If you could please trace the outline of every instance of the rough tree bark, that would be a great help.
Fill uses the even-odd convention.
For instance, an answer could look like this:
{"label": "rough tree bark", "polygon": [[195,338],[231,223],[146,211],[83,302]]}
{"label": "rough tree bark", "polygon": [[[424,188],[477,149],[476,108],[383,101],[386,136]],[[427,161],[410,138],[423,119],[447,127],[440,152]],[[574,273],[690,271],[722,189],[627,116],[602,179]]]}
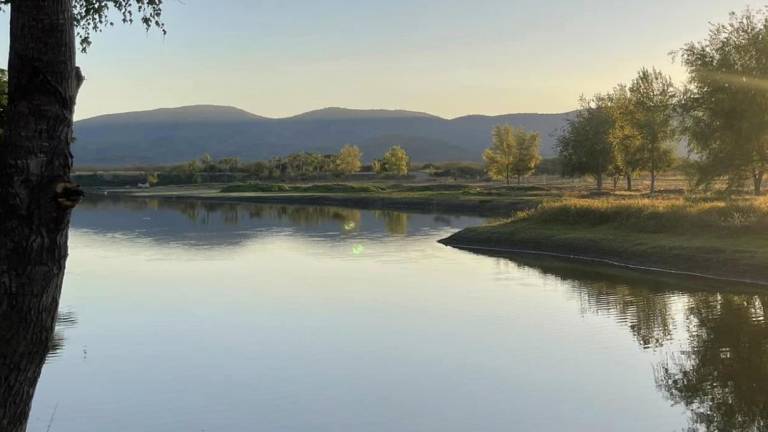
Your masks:
{"label": "rough tree bark", "polygon": [[75,64],[75,45],[72,0],[13,0],[10,9],[10,25],[8,122],[0,152],[0,429],[6,432],[20,432],[25,430],[33,395],[53,333],[67,255],[67,236],[71,209],[76,205],[82,194],[78,188],[70,183],[72,128],[75,99],[83,78]]}

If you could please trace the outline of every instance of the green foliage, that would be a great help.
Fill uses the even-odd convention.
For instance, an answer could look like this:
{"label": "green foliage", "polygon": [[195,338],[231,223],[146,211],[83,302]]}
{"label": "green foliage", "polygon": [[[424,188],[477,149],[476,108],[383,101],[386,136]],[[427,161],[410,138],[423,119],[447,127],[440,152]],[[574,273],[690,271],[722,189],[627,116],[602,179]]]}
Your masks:
{"label": "green foliage", "polygon": [[433,170],[429,173],[435,177],[448,177],[456,179],[464,179],[479,180],[483,178],[486,174],[485,168],[480,163],[460,162],[454,162],[452,163],[447,163],[435,164]]}
{"label": "green foliage", "polygon": [[574,119],[569,120],[565,130],[558,140],[559,157],[562,161],[564,174],[572,176],[589,175],[596,179],[598,189],[602,190],[604,176],[616,162],[616,155],[611,136],[614,126],[614,122],[609,105],[609,101],[605,96],[598,95],[591,99],[581,98],[581,109],[576,115]]}
{"label": "green foliage", "polygon": [[639,153],[631,151],[629,156],[639,155],[643,165],[649,170],[651,177],[651,193],[655,192],[655,183],[657,174],[662,170],[668,168],[673,162],[673,151],[670,144],[676,135],[676,126],[674,122],[674,114],[677,98],[677,91],[670,77],[655,69],[650,69],[643,68],[632,82],[629,88],[629,115],[624,122],[639,141]]}
{"label": "green foliage", "polygon": [[[76,28],[77,36],[80,42],[81,49],[84,53],[92,44],[91,34],[97,33],[108,27],[114,26],[113,16],[117,16],[122,23],[131,24],[138,21],[148,30],[154,27],[159,29],[162,33],[166,34],[165,26],[162,20],[162,14],[163,0],[73,0],[73,16]],[[0,10],[11,4],[12,0],[0,0]]]}
{"label": "green foliage", "polygon": [[561,175],[563,172],[563,164],[562,160],[559,156],[557,157],[543,158],[536,169],[536,174],[543,175]]}
{"label": "green foliage", "polygon": [[609,135],[611,141],[614,147],[615,157],[607,173],[613,177],[615,182],[617,176],[624,176],[627,180],[627,189],[632,190],[632,178],[641,170],[648,167],[648,159],[643,142],[641,133],[638,129],[638,116],[637,107],[629,90],[626,85],[620,85],[607,95],[607,107],[613,119],[613,126]]}
{"label": "green foliage", "polygon": [[755,193],[760,194],[764,174],[768,165],[768,93],[765,80],[768,75],[768,15],[765,10],[755,11],[748,9],[741,15],[732,13],[728,23],[712,25],[707,40],[687,44],[680,52],[683,65],[688,69],[689,79],[680,108],[683,115],[683,130],[688,136],[691,149],[701,161],[699,173],[699,184],[710,183],[720,177],[728,178],[728,189],[739,187],[751,176]]}
{"label": "green foliage", "polygon": [[407,175],[410,167],[410,158],[407,153],[406,150],[399,146],[393,146],[388,150],[380,161],[374,161],[374,171],[378,173],[392,174],[394,175],[403,176]]}
{"label": "green foliage", "polygon": [[528,175],[533,172],[541,160],[539,149],[540,145],[540,136],[536,133],[530,133],[521,128],[506,125],[494,127],[492,145],[482,154],[486,164],[488,174],[495,180],[505,180],[508,185],[512,175],[516,176],[519,184],[522,177]]}
{"label": "green foliage", "polygon": [[360,171],[362,167],[362,153],[357,146],[345,145],[340,151],[336,159],[336,168],[337,172],[343,175],[349,175]]}

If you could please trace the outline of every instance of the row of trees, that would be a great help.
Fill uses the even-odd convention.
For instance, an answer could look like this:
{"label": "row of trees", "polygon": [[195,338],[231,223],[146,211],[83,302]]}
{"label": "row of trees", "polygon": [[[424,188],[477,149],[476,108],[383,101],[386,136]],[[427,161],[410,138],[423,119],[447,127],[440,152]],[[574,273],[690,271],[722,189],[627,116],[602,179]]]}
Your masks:
{"label": "row of trees", "polygon": [[632,179],[641,171],[648,171],[651,179],[651,192],[655,192],[658,173],[671,165],[674,155],[672,144],[677,134],[675,116],[675,110],[678,93],[671,79],[657,70],[643,68],[629,86],[619,85],[607,94],[599,94],[589,99],[582,97],[579,110],[558,139],[559,152],[565,173],[569,175],[591,175],[596,179],[598,189],[602,189],[604,176],[610,176],[614,181],[614,187],[622,176],[626,179],[628,191],[632,189]]}
{"label": "row of trees", "polygon": [[615,184],[622,177],[626,179],[628,191],[632,189],[632,179],[641,171],[649,172],[651,182],[651,193],[655,192],[658,173],[673,164],[675,144],[687,141],[696,186],[707,186],[718,180],[725,180],[727,189],[742,188],[750,179],[754,194],[760,194],[768,163],[768,93],[765,79],[768,75],[768,15],[765,10],[757,11],[748,9],[740,15],[732,13],[728,23],[713,25],[706,40],[688,44],[677,52],[690,75],[687,83],[678,89],[670,77],[655,69],[643,68],[629,85],[619,85],[607,93],[580,99],[581,107],[558,140],[559,152],[566,175],[593,175],[600,190],[605,176],[613,178]]}
{"label": "row of trees", "polygon": [[[184,176],[193,176],[203,174],[223,174],[244,173],[260,179],[279,179],[320,177],[328,175],[341,176],[350,175],[361,171],[364,167],[362,160],[363,154],[357,146],[344,145],[337,154],[325,154],[306,152],[293,153],[286,156],[251,162],[242,162],[238,157],[230,157],[215,159],[206,153],[198,159],[174,166],[170,169],[171,173]],[[385,153],[382,159],[374,160],[370,169],[380,174],[407,175],[410,165],[410,159],[406,151],[398,146],[394,146]]]}

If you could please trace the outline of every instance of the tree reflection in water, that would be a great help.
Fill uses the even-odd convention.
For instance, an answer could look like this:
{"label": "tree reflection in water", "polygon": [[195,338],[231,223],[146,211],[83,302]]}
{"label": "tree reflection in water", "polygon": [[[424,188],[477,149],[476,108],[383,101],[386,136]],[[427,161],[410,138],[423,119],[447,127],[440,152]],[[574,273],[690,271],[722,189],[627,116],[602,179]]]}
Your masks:
{"label": "tree reflection in water", "polygon": [[656,379],[658,387],[665,392],[672,402],[688,407],[691,418],[691,430],[724,431],[768,431],[768,325],[766,321],[766,308],[768,304],[768,295],[705,294],[689,295],[685,318],[690,329],[688,339],[689,349],[682,353],[668,356],[667,360],[656,367]]}
{"label": "tree reflection in water", "polygon": [[408,232],[409,215],[405,213],[393,211],[381,210],[374,212],[376,218],[384,221],[388,232],[392,235],[406,235]]}
{"label": "tree reflection in water", "polygon": [[[689,431],[768,431],[768,296],[753,287],[740,286],[731,291],[715,291],[724,285],[712,282],[629,271],[620,269],[545,258],[515,257],[514,261],[566,281],[577,296],[584,313],[613,316],[616,321],[626,326],[643,348],[661,350],[664,359],[654,366],[656,386],[672,403],[686,407],[689,414]],[[682,330],[684,350],[671,342],[676,329]]]}
{"label": "tree reflection in water", "polygon": [[25,314],[21,316],[13,312],[17,309],[10,304],[14,302],[12,295],[1,300],[2,311],[0,325],[0,431],[21,432],[25,430],[34,393],[45,361],[54,357],[64,348],[64,338],[61,332],[64,328],[76,325],[75,315],[70,312],[64,312],[49,314],[45,309],[38,314]]}

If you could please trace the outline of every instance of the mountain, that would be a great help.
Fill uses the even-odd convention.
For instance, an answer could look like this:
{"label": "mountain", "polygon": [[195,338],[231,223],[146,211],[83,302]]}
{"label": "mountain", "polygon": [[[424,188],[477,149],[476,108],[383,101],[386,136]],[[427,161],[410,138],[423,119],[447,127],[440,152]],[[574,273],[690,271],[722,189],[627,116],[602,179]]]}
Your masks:
{"label": "mountain", "polygon": [[539,132],[542,138],[542,155],[552,157],[557,133],[573,113],[553,114],[513,114],[497,116],[483,116],[477,115],[446,119],[426,113],[400,110],[356,110],[341,108],[327,108],[281,119],[258,116],[234,107],[207,105],[198,105],[100,116],[79,121],[75,125],[76,142],[73,149],[78,166],[121,166],[139,164],[171,164],[193,159],[206,152],[215,157],[237,156],[244,160],[266,159],[300,151],[335,153],[344,144],[359,145],[366,161],[380,157],[391,145],[401,145],[409,151],[414,161],[479,161],[484,149],[488,147],[492,128],[499,124],[511,124]]}
{"label": "mountain", "polygon": [[364,119],[399,118],[440,118],[427,113],[403,110],[386,110],[382,109],[364,110],[359,110],[336,107],[331,107],[322,109],[311,111],[291,117],[291,119],[318,120]]}

